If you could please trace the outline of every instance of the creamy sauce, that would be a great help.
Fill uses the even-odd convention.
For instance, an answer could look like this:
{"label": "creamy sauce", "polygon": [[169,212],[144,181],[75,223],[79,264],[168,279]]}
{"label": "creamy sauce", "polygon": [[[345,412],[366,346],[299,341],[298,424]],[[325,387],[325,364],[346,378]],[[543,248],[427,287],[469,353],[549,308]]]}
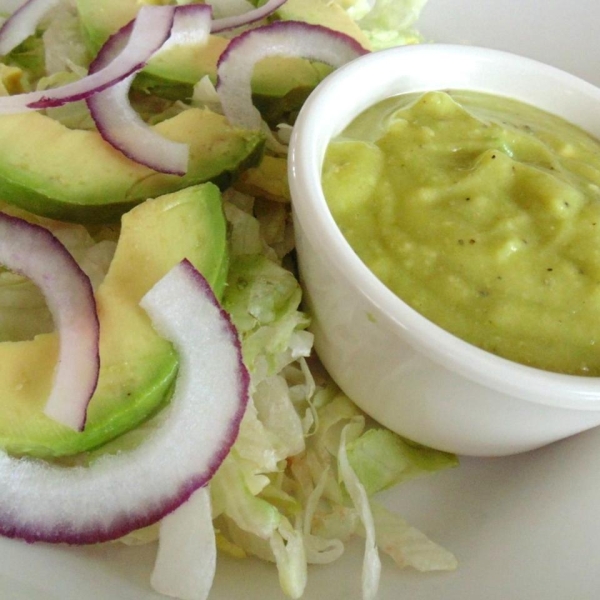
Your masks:
{"label": "creamy sauce", "polygon": [[357,254],[390,289],[423,315],[454,334],[482,348],[515,361],[552,371],[600,376],[600,144],[561,119],[515,101],[469,92],[431,92],[419,97],[402,96],[386,100],[363,113],[328,148],[323,171],[323,189],[335,220]]}

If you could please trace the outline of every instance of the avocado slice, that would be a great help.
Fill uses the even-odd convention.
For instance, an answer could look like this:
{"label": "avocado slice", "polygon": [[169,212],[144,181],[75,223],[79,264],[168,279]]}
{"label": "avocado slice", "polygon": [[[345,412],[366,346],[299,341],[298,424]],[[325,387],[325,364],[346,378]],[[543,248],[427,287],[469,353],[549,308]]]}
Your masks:
{"label": "avocado slice", "polygon": [[98,132],[69,129],[57,121],[36,112],[0,116],[0,196],[3,200],[36,214],[60,220],[87,223],[110,222],[143,200],[203,182],[213,181],[223,188],[228,186],[236,173],[259,162],[264,144],[263,134],[231,127],[223,116],[205,109],[191,108],[155,125],[155,129],[166,137],[190,145],[189,171],[183,176],[162,174],[128,159],[103,140]]}
{"label": "avocado slice", "polygon": [[222,294],[227,274],[226,226],[219,189],[212,184],[203,184],[144,202],[122,217],[122,227],[115,255],[105,279],[96,292],[100,331],[101,370],[98,386],[88,408],[88,420],[84,431],[78,433],[43,415],[43,408],[52,383],[58,348],[57,333],[42,334],[29,341],[0,343],[0,446],[12,453],[46,457],[70,455],[100,446],[148,418],[167,400],[177,372],[178,360],[172,346],[155,332],[148,317],[139,305],[140,298],[179,261],[186,257],[204,274],[218,296]]}
{"label": "avocado slice", "polygon": [[291,202],[287,172],[287,159],[265,155],[260,164],[256,167],[249,169],[242,173],[236,182],[234,187],[239,191],[252,196],[264,198],[278,202]]}

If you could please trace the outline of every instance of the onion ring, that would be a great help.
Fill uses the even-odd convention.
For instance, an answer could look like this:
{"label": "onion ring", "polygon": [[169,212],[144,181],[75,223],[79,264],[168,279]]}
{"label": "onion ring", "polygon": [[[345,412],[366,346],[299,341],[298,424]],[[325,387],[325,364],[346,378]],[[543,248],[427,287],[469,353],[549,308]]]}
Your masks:
{"label": "onion ring", "polygon": [[217,89],[225,115],[233,125],[257,130],[261,128],[262,119],[258,110],[253,106],[252,99],[251,81],[254,65],[263,58],[275,55],[305,58],[338,67],[367,52],[357,41],[347,35],[322,26],[293,21],[277,21],[273,23],[244,32],[232,40],[219,59],[217,67]]}
{"label": "onion ring", "polygon": [[0,534],[32,542],[39,541],[76,544],[88,544],[112,540],[157,521],[184,503],[196,489],[206,485],[221,464],[236,439],[248,399],[249,375],[243,363],[237,334],[228,316],[220,307],[208,283],[188,261],[184,260],[171,270],[144,296],[141,303],[160,333],[173,342],[180,356],[180,368],[173,396],[160,425],[135,449],[102,456],[88,466],[65,467],[27,458],[16,459],[0,451],[0,479],[2,486],[0,497]]}
{"label": "onion ring", "polygon": [[[168,139],[159,134],[145,123],[131,106],[128,96],[135,74],[132,74],[114,85],[87,98],[86,102],[100,134],[110,144],[130,159],[160,172],[184,176],[187,170],[189,155],[189,145]],[[192,43],[201,43],[208,40],[211,23],[211,9],[209,5],[183,5],[175,8],[175,12],[171,36],[161,49],[161,51],[173,45]],[[104,45],[90,66],[89,72],[93,74],[110,63],[126,43],[133,26],[133,21],[110,38]]]}
{"label": "onion ring", "polygon": [[19,218],[0,213],[0,263],[10,269],[31,279],[42,291],[54,320],[59,336],[59,353],[52,389],[44,409],[46,415],[76,430],[82,430],[85,424],[87,407],[97,385],[100,365],[99,348],[99,324],[92,286],[89,279],[66,249],[55,236],[46,229]]}

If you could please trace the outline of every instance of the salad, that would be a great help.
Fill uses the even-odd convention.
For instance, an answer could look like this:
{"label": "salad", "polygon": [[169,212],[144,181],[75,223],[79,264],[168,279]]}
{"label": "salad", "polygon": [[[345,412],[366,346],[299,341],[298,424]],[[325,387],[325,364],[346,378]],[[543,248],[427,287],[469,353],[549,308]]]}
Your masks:
{"label": "salad", "polygon": [[[379,552],[388,553],[397,564],[425,571],[454,569],[455,557],[376,502],[376,493],[409,479],[456,465],[456,457],[419,446],[379,426],[362,413],[325,373],[312,350],[309,315],[302,310],[286,176],[286,145],[295,115],[312,88],[334,67],[367,51],[420,40],[413,26],[424,0],[285,0],[252,3],[245,0],[215,1],[210,3],[67,0],[0,2],[6,21],[0,32],[0,139],[12,141],[6,168],[0,150],[0,194],[7,231],[18,231],[14,244],[35,252],[36,260],[11,262],[9,248],[0,251],[0,345],[11,361],[16,343],[38,353],[37,371],[59,399],[52,405],[38,402],[18,423],[0,425],[5,477],[13,482],[17,467],[26,475],[0,501],[12,521],[0,525],[3,534],[32,541],[144,544],[159,541],[152,585],[159,592],[184,599],[208,598],[219,552],[238,558],[253,556],[275,563],[283,592],[294,599],[303,596],[310,565],[335,562],[355,535],[365,539],[361,597],[374,598],[381,571]],[[78,508],[68,525],[65,515],[16,498],[39,489],[72,501],[71,487],[84,495],[89,512]],[[78,318],[90,309],[89,350],[62,343],[56,372],[55,326],[62,340],[81,340]],[[77,413],[65,399],[75,373],[91,383],[92,392],[81,383]],[[65,285],[44,286],[44,272],[67,272]],[[41,131],[51,141],[55,157],[49,162],[47,148],[31,149]],[[156,487],[173,489],[171,505],[153,495]],[[41,244],[42,231],[49,232],[58,253]],[[127,380],[126,402],[113,401]],[[73,280],[88,282],[76,296]],[[109,314],[119,325],[109,329]]]}

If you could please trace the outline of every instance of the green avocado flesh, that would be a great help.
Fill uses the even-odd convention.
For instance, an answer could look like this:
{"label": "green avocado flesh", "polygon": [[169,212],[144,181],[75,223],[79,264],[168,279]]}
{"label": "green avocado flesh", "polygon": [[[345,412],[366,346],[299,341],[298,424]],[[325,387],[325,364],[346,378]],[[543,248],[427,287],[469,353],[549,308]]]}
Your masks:
{"label": "green avocado flesh", "polygon": [[0,343],[0,445],[10,453],[47,457],[70,455],[97,447],[146,420],[167,400],[177,373],[178,359],[171,345],[156,334],[147,315],[139,305],[140,299],[159,279],[184,258],[189,259],[205,276],[218,296],[223,293],[227,272],[226,228],[219,189],[208,183],[146,201],[122,217],[122,228],[115,255],[105,279],[96,292],[97,309],[100,322],[100,346],[101,368],[98,386],[88,408],[88,418],[84,432],[76,432],[43,415],[43,408],[51,388],[58,349],[57,333],[40,335],[29,341]]}
{"label": "green avocado flesh", "polygon": [[205,109],[191,108],[154,126],[156,130],[167,138],[190,145],[189,171],[183,176],[161,174],[127,158],[103,140],[97,131],[71,130],[51,118],[35,112],[0,116],[0,198],[36,214],[61,220],[92,223],[113,221],[140,201],[210,180],[222,187],[227,186],[236,173],[257,163],[262,155],[264,140],[262,134],[231,127],[224,117]]}

